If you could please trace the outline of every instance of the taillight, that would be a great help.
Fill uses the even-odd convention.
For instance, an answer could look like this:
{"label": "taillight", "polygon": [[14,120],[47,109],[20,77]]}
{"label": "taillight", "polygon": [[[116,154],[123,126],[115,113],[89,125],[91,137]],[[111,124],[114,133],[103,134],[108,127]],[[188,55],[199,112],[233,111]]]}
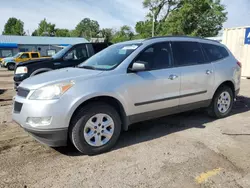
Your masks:
{"label": "taillight", "polygon": [[240,62],[237,62],[237,64],[241,69],[242,65]]}

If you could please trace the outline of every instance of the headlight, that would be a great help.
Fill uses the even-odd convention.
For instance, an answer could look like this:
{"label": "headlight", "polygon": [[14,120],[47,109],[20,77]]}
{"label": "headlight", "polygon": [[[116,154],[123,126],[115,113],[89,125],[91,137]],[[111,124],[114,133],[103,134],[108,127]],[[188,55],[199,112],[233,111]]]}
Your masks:
{"label": "headlight", "polygon": [[15,74],[23,74],[28,73],[28,71],[27,67],[23,66],[19,67],[18,66],[15,72]]}
{"label": "headlight", "polygon": [[30,97],[28,98],[31,100],[48,100],[57,99],[59,98],[68,90],[74,85],[74,82],[72,81],[68,82],[60,83],[57,84],[45,86],[34,91]]}

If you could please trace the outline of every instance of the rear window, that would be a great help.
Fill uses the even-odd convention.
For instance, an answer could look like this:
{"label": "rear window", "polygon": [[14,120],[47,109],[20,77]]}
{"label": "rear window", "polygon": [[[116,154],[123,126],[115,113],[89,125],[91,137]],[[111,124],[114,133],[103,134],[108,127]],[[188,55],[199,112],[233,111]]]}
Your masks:
{"label": "rear window", "polygon": [[202,46],[207,56],[210,61],[215,61],[228,57],[229,55],[228,51],[223,47],[217,45],[209,44],[202,43]]}
{"label": "rear window", "polygon": [[31,53],[32,58],[38,58],[39,57],[38,53]]}
{"label": "rear window", "polygon": [[205,61],[200,45],[196,42],[188,42],[184,41],[182,42],[173,42],[172,48],[175,61],[177,62],[179,66],[184,66],[200,64],[204,63]]}

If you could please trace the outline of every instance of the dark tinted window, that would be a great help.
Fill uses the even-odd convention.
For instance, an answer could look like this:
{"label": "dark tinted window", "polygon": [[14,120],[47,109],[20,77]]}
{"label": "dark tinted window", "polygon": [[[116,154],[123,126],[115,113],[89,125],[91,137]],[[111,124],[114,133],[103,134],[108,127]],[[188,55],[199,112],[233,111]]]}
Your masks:
{"label": "dark tinted window", "polygon": [[86,50],[86,45],[80,45],[76,47],[67,53],[64,58],[68,60],[86,60],[88,57],[87,48]]}
{"label": "dark tinted window", "polygon": [[205,62],[203,54],[201,48],[199,44],[195,42],[173,42],[172,46],[174,58],[178,65],[182,66],[187,65],[191,65],[200,64]]}
{"label": "dark tinted window", "polygon": [[39,57],[38,53],[31,53],[32,58],[38,58]]}
{"label": "dark tinted window", "polygon": [[211,44],[204,44],[203,42],[202,46],[204,50],[210,61],[216,61],[224,58],[229,56],[229,54],[226,49],[220,46],[215,45]]}
{"label": "dark tinted window", "polygon": [[171,55],[170,46],[168,42],[164,43],[162,43],[156,44],[146,49],[136,58],[135,62],[138,61],[143,61],[148,63],[148,65],[147,69],[152,69],[150,70],[158,69],[162,69],[166,68],[171,67],[172,63],[171,59]]}
{"label": "dark tinted window", "polygon": [[25,53],[21,55],[21,57],[22,59],[27,58],[29,58],[29,54],[27,53]]}

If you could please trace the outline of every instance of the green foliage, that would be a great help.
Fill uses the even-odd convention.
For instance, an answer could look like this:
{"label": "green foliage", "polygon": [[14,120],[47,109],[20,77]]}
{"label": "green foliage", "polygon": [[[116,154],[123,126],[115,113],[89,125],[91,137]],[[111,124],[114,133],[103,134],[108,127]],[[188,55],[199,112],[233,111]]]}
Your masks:
{"label": "green foliage", "polygon": [[73,33],[74,36],[79,37],[84,37],[88,39],[97,37],[97,35],[99,32],[100,27],[98,22],[94,20],[92,20],[88,18],[84,18],[76,27],[74,32]]}
{"label": "green foliage", "polygon": [[105,38],[106,43],[107,42],[111,42],[111,41],[113,37],[114,33],[113,29],[109,28],[103,28],[105,29],[101,29],[99,32],[99,36]]}
{"label": "green foliage", "polygon": [[4,30],[2,34],[5,35],[25,35],[24,28],[24,23],[20,20],[16,18],[12,17],[11,19],[10,17],[4,27]]}
{"label": "green foliage", "polygon": [[67,29],[56,29],[55,36],[58,37],[70,37],[70,31]]}
{"label": "green foliage", "polygon": [[55,36],[56,34],[56,30],[55,26],[56,28],[55,24],[53,24],[46,21],[48,20],[44,19],[41,21],[40,22],[37,29],[32,33],[32,36]]}
{"label": "green foliage", "polygon": [[214,0],[216,1],[210,0],[183,0],[182,6],[175,11],[170,15],[165,24],[164,30],[162,34],[177,34],[184,35],[199,36],[204,37],[217,36],[219,32],[222,28],[224,23],[227,19],[227,14],[224,6],[220,4],[220,0]]}
{"label": "green foliage", "polygon": [[142,37],[140,38],[147,38],[151,37],[152,33],[152,21],[147,20],[145,21],[140,21],[136,23],[135,29],[137,33]]}
{"label": "green foliage", "polygon": [[150,32],[152,29],[153,17],[155,24],[155,35],[188,35],[205,37],[212,36],[216,36],[222,28],[223,23],[227,20],[227,14],[225,11],[225,7],[221,4],[220,0],[144,0],[143,4],[145,8],[149,8],[148,20],[144,21],[137,22],[136,27],[136,32],[143,37],[147,37],[151,36]]}
{"label": "green foliage", "polygon": [[114,43],[121,42],[133,39],[134,35],[133,31],[132,30],[129,26],[125,25],[121,27],[120,30],[116,31],[112,39],[113,44]]}

